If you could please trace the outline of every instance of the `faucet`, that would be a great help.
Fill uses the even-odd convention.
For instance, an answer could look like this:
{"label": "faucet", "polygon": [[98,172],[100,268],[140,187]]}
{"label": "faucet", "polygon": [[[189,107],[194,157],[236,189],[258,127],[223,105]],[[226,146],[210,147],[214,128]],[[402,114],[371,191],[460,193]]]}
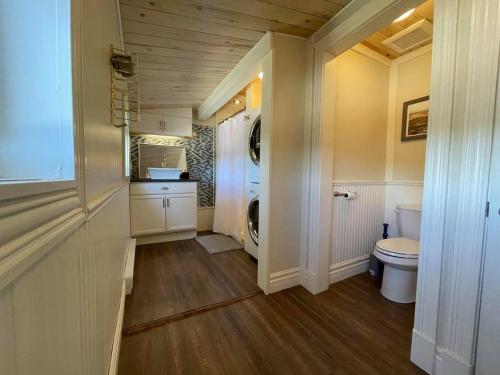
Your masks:
{"label": "faucet", "polygon": [[162,162],[161,165],[162,168],[165,168],[167,164],[166,156],[163,156]]}

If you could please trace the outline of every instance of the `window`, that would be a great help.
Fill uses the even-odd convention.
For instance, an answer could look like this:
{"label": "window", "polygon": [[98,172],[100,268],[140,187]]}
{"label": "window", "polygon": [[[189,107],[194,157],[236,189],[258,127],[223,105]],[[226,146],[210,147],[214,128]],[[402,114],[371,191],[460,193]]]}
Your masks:
{"label": "window", "polygon": [[70,0],[17,0],[0,2],[0,185],[24,184],[38,182],[73,181],[75,177],[73,126],[70,7]]}

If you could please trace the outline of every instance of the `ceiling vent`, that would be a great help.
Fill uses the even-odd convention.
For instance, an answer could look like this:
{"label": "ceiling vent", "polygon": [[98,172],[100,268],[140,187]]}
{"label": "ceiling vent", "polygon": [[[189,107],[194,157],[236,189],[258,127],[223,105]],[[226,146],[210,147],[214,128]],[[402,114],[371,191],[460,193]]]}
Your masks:
{"label": "ceiling vent", "polygon": [[432,40],[432,35],[433,25],[425,19],[423,19],[410,26],[382,42],[384,44],[398,53],[404,53],[411,49],[424,45]]}

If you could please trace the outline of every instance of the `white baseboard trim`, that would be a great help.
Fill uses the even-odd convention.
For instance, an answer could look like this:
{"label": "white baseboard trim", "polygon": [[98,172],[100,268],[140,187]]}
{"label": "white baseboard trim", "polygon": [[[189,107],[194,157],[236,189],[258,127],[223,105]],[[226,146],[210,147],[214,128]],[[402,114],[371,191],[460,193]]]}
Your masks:
{"label": "white baseboard trim", "polygon": [[413,329],[412,337],[411,352],[411,361],[420,368],[430,374],[433,373],[434,366],[434,362],[436,350],[436,345],[435,341],[423,335],[419,332]]}
{"label": "white baseboard trim", "polygon": [[131,294],[133,287],[133,280],[134,270],[135,256],[136,240],[137,239],[133,238],[129,240],[129,245],[127,250],[125,270],[124,274],[125,286],[126,295]]}
{"label": "white baseboard trim", "polygon": [[300,267],[295,267],[290,269],[273,273],[270,276],[269,289],[269,293],[277,292],[300,284]]}
{"label": "white baseboard trim", "polygon": [[436,360],[436,365],[434,366],[434,370],[433,374],[438,375],[472,375],[474,372],[474,367],[472,364],[466,363],[461,359],[453,355],[453,354],[442,348],[437,347],[435,356]]}
{"label": "white baseboard trim", "polygon": [[167,242],[181,240],[192,239],[196,237],[197,231],[195,230],[191,230],[189,231],[175,232],[157,235],[153,235],[138,237],[136,237],[136,245],[142,245],[156,243]]}
{"label": "white baseboard trim", "polygon": [[329,284],[335,283],[358,274],[368,271],[369,267],[369,256],[364,256],[366,257],[361,257],[330,266],[329,273]]}
{"label": "white baseboard trim", "polygon": [[116,327],[112,347],[110,362],[109,368],[108,375],[117,375],[118,371],[118,364],[120,351],[122,332],[124,311],[125,299],[125,280],[122,284],[122,290],[119,309],[118,313]]}

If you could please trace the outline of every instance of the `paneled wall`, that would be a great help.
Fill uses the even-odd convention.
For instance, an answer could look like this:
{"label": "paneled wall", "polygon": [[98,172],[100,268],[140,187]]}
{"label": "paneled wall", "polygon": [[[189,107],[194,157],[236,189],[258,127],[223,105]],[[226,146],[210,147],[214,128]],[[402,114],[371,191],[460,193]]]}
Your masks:
{"label": "paneled wall", "polygon": [[124,263],[130,235],[128,185],[123,175],[124,157],[124,131],[110,125],[110,45],[120,46],[121,35],[115,1],[85,0],[71,0],[74,43],[73,57],[75,98],[74,113],[77,138],[77,181],[67,191],[53,192],[6,202],[1,197],[0,254],[0,374],[11,375],[107,374],[110,366],[112,350],[122,298]]}
{"label": "paneled wall", "polygon": [[129,217],[128,188],[126,184],[104,207],[62,242],[52,249],[21,275],[0,291],[0,374],[107,374],[121,295],[125,254],[129,239]]}
{"label": "paneled wall", "polygon": [[382,239],[384,217],[385,199],[385,182],[367,182],[351,183],[333,182],[333,191],[344,192],[355,192],[358,196],[353,200],[346,200],[341,197],[334,198],[332,204],[332,218],[330,274],[330,279],[339,280],[338,271],[346,267],[351,267],[362,265],[362,269],[367,269],[369,257],[377,240]]}
{"label": "paneled wall", "polygon": [[135,178],[139,177],[138,162],[138,144],[143,143],[178,146],[185,147],[188,167],[191,178],[199,179],[198,188],[198,207],[210,207],[214,205],[215,173],[214,167],[215,165],[214,142],[215,138],[215,127],[195,125],[193,123],[193,137],[190,139],[173,138],[151,135],[131,135],[131,177]]}

